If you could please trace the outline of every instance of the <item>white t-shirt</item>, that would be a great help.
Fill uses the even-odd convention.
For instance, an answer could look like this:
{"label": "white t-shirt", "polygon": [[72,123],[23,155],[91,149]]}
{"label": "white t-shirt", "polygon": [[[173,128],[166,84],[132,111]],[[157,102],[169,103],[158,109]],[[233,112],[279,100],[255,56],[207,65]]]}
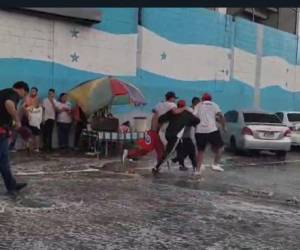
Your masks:
{"label": "white t-shirt", "polygon": [[[72,122],[72,118],[71,114],[66,111],[61,111],[63,112],[59,112],[57,116],[57,122],[66,123],[70,123]],[[58,109],[67,108],[68,110],[72,110],[72,107],[70,102],[63,103],[59,102],[58,105]]]}
{"label": "white t-shirt", "polygon": [[161,102],[156,105],[154,109],[158,114],[158,116],[160,116],[166,113],[172,109],[175,108],[177,108],[176,104],[172,102],[164,101],[165,102]]}
{"label": "white t-shirt", "polygon": [[200,123],[197,125],[196,129],[196,133],[211,133],[218,130],[216,122],[216,114],[222,111],[220,110],[219,106],[215,103],[210,101],[205,101],[196,105],[196,106],[194,110],[194,115],[198,117],[200,119]]}
{"label": "white t-shirt", "polygon": [[40,126],[42,122],[43,116],[43,108],[41,107],[37,107],[39,108],[31,108],[28,113],[29,115],[29,125],[33,127],[35,127],[39,129],[40,129]]}
{"label": "white t-shirt", "polygon": [[[55,120],[56,111],[55,110],[52,104],[48,98],[46,98],[43,100],[44,116],[43,120],[46,121],[49,119]],[[58,103],[54,98],[53,102],[54,100],[54,104],[57,108]]]}

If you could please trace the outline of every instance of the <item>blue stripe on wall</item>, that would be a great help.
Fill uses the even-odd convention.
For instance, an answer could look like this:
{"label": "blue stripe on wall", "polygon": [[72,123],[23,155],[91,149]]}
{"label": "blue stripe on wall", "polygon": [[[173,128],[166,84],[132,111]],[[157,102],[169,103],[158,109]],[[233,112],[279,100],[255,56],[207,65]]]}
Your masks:
{"label": "blue stripe on wall", "polygon": [[[235,108],[246,108],[252,106],[253,94],[253,88],[236,80],[229,83],[221,81],[199,81],[195,82],[191,81],[183,81],[171,79],[163,76],[158,75],[142,70],[138,70],[138,74],[136,78],[132,79],[125,79],[130,81],[140,88],[145,95],[148,104],[144,110],[150,112],[156,104],[164,99],[164,95],[166,92],[171,90],[176,92],[180,99],[185,99],[189,104],[194,96],[201,96],[205,92],[209,92],[213,95],[214,99],[221,107],[223,111],[226,111]],[[130,111],[130,108],[125,111]]]}
{"label": "blue stripe on wall", "polygon": [[[219,104],[224,112],[231,109],[244,108],[251,108],[252,104],[254,92],[252,87],[242,82],[235,80],[230,82],[216,81],[181,81],[172,79],[142,70],[138,70],[137,77],[128,76],[118,77],[121,79],[134,84],[141,89],[145,96],[148,104],[143,110],[149,112],[156,104],[164,99],[164,95],[167,91],[172,90],[176,92],[180,98],[185,99],[189,104],[193,96],[199,96],[206,92],[210,92],[213,96],[215,102]],[[2,69],[0,86],[1,88],[9,87],[15,82],[21,80],[28,82],[30,86],[37,86],[40,91],[40,96],[45,96],[49,88],[54,87],[58,93],[65,92],[82,82],[92,79],[104,77],[103,75],[74,69],[58,64],[53,64],[48,62],[20,59],[0,59],[0,68]],[[300,92],[293,93],[285,90],[277,86],[272,86],[266,88],[261,91],[261,98],[262,108],[269,111],[288,110],[300,110]],[[117,112],[128,112],[134,108],[126,107],[117,107],[113,110]]]}
{"label": "blue stripe on wall", "polygon": [[257,24],[246,20],[241,18],[236,18],[235,25],[235,42],[234,40],[235,47],[237,47],[253,54],[256,54],[256,49],[257,29]]}
{"label": "blue stripe on wall", "polygon": [[218,46],[222,47],[227,46],[225,35],[226,31],[225,26],[227,18],[226,16],[206,9],[198,8],[144,8],[142,14],[143,26],[161,36],[171,41],[181,44],[201,44]]}
{"label": "blue stripe on wall", "polygon": [[98,8],[101,13],[102,19],[101,23],[94,25],[93,28],[111,33],[118,34],[132,34],[137,33],[137,22],[138,8]]}
{"label": "blue stripe on wall", "polygon": [[0,59],[1,77],[1,88],[10,87],[12,86],[14,82],[21,80],[27,82],[31,87],[34,86],[38,87],[41,96],[45,96],[49,88],[55,88],[57,93],[65,92],[76,85],[87,80],[97,78],[103,77],[103,75],[74,69],[58,64],[53,64],[49,62],[45,62],[36,60],[18,59]]}
{"label": "blue stripe on wall", "polygon": [[264,39],[263,56],[277,56],[284,59],[290,63],[292,64],[296,64],[297,42],[297,37],[296,35],[285,32],[268,27],[264,27]]}
{"label": "blue stripe on wall", "polygon": [[279,86],[271,86],[265,88],[261,90],[261,105],[262,109],[273,112],[282,111],[300,111],[300,92],[290,92],[286,90],[285,90]]}

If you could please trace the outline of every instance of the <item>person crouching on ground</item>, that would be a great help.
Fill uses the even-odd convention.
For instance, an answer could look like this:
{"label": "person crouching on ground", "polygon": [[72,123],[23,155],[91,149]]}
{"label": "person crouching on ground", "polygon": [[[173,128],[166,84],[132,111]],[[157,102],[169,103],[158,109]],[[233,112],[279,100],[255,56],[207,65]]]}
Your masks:
{"label": "person crouching on ground", "polygon": [[196,134],[195,134],[198,152],[197,157],[197,169],[194,175],[202,175],[204,168],[202,164],[204,152],[207,144],[211,144],[211,148],[214,154],[214,158],[213,162],[211,166],[213,170],[220,171],[224,171],[224,169],[220,167],[219,163],[223,150],[223,146],[224,144],[217,126],[217,121],[219,121],[223,130],[225,130],[225,120],[223,115],[219,107],[216,103],[212,102],[212,98],[210,94],[206,93],[202,97],[201,102],[195,107],[194,114],[200,119],[200,123],[196,126]]}
{"label": "person crouching on ground", "polygon": [[39,152],[40,147],[40,143],[41,125],[43,117],[43,109],[39,102],[37,100],[32,107],[28,110],[28,115],[29,127],[33,135],[32,142],[32,146],[35,152]]}
{"label": "person crouching on ground", "polygon": [[[168,126],[167,126],[165,135],[166,137],[167,143],[165,152],[162,158],[152,170],[154,174],[158,173],[161,165],[169,155],[172,151],[180,139],[180,132],[187,127],[194,126],[195,126],[201,121],[189,111],[185,110],[178,114],[173,114],[175,113],[171,110],[159,117],[159,123],[162,124],[169,122]],[[179,103],[178,108],[181,109],[185,109],[185,100],[181,100],[177,103]]]}

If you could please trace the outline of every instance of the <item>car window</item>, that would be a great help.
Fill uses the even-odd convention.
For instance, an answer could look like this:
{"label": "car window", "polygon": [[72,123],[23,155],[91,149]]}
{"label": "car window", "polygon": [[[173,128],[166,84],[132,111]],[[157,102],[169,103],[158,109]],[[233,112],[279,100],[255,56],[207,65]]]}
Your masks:
{"label": "car window", "polygon": [[238,112],[236,111],[227,111],[229,112],[225,113],[224,117],[225,117],[226,122],[232,123],[236,123],[238,120]]}
{"label": "car window", "polygon": [[300,113],[288,113],[287,116],[289,121],[292,122],[300,122]]}
{"label": "car window", "polygon": [[281,123],[281,122],[278,116],[274,114],[260,113],[243,113],[244,119],[245,122],[248,123]]}
{"label": "car window", "polygon": [[276,114],[282,122],[283,120],[283,113],[281,112],[280,112],[276,113]]}

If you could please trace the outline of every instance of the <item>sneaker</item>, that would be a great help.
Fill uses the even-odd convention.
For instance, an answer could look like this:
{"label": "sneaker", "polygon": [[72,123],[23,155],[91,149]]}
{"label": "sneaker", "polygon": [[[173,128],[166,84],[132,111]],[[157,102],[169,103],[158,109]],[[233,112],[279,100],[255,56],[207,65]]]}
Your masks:
{"label": "sneaker", "polygon": [[178,159],[176,157],[171,160],[173,163],[177,163],[178,161]]}
{"label": "sneaker", "polygon": [[182,165],[179,167],[180,172],[181,171],[187,171],[188,169],[186,166]]}
{"label": "sneaker", "polygon": [[126,149],[123,150],[122,159],[122,164],[124,165],[126,158],[127,160],[128,154],[128,150]]}
{"label": "sneaker", "polygon": [[213,169],[211,170],[223,172],[225,170],[221,167],[220,166],[219,164],[212,164],[211,168]]}
{"label": "sneaker", "polygon": [[159,173],[159,169],[155,168],[152,169],[152,174],[155,175]]}
{"label": "sneaker", "polygon": [[17,151],[17,150],[13,148],[14,149],[10,149],[9,152],[12,153],[16,153]]}
{"label": "sneaker", "polygon": [[39,149],[35,149],[34,152],[39,153],[41,151]]}
{"label": "sneaker", "polygon": [[193,175],[197,177],[198,177],[202,176],[202,172],[200,171],[196,171],[198,170],[194,171]]}
{"label": "sneaker", "polygon": [[19,191],[27,186],[27,183],[17,183],[15,187],[15,190],[18,191]]}

